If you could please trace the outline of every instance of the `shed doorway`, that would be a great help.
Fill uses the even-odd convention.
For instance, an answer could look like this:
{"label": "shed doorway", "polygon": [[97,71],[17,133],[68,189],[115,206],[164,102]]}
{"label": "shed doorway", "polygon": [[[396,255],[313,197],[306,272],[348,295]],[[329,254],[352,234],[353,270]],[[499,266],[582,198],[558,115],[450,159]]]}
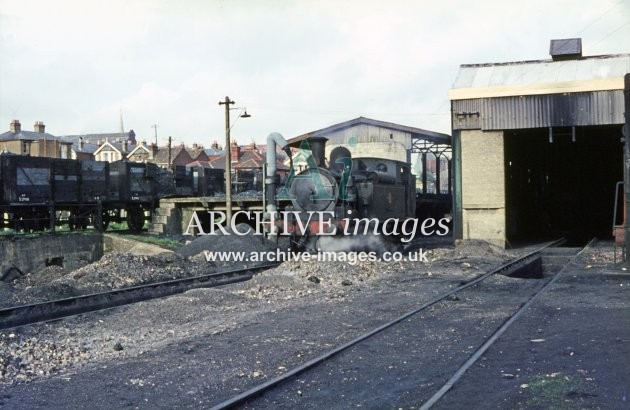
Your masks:
{"label": "shed doorway", "polygon": [[538,240],[564,236],[576,243],[595,237],[602,239],[611,237],[615,183],[623,179],[623,160],[621,125],[604,126],[558,127],[539,129],[509,130],[504,132],[505,154],[506,222],[508,242]]}

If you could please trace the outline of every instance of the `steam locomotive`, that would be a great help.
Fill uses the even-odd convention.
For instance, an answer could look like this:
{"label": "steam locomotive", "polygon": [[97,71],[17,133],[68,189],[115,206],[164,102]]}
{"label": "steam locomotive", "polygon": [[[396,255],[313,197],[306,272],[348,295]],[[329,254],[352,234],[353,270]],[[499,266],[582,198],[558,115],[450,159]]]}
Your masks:
{"label": "steam locomotive", "polygon": [[204,169],[198,170],[175,167],[171,170],[161,169],[156,164],[121,161],[111,163],[98,161],[63,159],[2,154],[0,158],[0,228],[11,228],[16,231],[32,231],[51,229],[66,223],[71,229],[83,229],[90,225],[102,230],[107,228],[110,222],[126,222],[130,230],[137,232],[142,229],[152,210],[157,206],[160,198],[172,196],[206,196],[223,190],[223,170]]}
{"label": "steam locomotive", "polygon": [[[273,133],[268,136],[267,147],[266,194],[266,211],[269,219],[284,219],[274,223],[281,235],[290,234],[294,249],[322,250],[321,239],[336,236],[343,233],[352,235],[374,233],[382,233],[386,221],[402,221],[415,216],[416,207],[415,186],[415,177],[411,172],[409,163],[374,157],[352,158],[350,151],[344,147],[336,147],[330,152],[328,162],[325,157],[326,137],[313,137],[290,143],[279,134]],[[274,168],[276,145],[287,151],[291,162],[291,172],[285,182],[280,184]],[[296,171],[292,161],[301,156],[307,165],[304,169]],[[290,201],[291,205],[280,209],[281,201]],[[381,236],[395,239],[399,231],[394,234]],[[274,217],[279,212],[284,218]],[[298,148],[297,153],[290,148]]]}

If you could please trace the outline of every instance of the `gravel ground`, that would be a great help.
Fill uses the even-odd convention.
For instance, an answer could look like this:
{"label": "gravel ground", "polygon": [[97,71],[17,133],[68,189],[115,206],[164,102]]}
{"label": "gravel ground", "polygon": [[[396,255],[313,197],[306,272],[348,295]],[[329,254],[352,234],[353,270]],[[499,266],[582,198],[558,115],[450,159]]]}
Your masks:
{"label": "gravel ground", "polygon": [[[263,251],[275,249],[274,244],[261,235],[242,235],[234,233],[231,229],[226,229],[227,235],[223,235],[220,229],[216,231],[217,235],[207,235],[199,236],[179,249],[176,253],[184,257],[191,257],[207,251],[216,252],[240,252]],[[247,224],[239,224],[234,228],[241,233],[248,232],[253,229]]]}
{"label": "gravel ground", "polygon": [[[345,262],[286,262],[274,269],[262,273],[250,281],[221,288],[191,290],[182,294],[56,322],[0,332],[0,384],[11,385],[76,371],[84,367],[97,366],[111,362],[139,357],[162,348],[204,335],[226,335],[268,315],[292,309],[343,310],[355,303],[361,304],[369,297],[380,299],[394,291],[400,301],[415,299],[421,280],[426,288],[452,286],[508,259],[512,253],[481,243],[473,243],[453,249],[436,249],[427,252],[428,263],[409,262],[387,263],[379,261],[361,262],[355,265]],[[184,274],[195,274],[199,264],[208,270],[207,262],[200,263],[173,254],[154,257],[123,255],[109,255],[97,263],[58,277],[52,268],[39,277],[26,278],[14,287],[24,286],[25,291],[39,289],[42,297],[50,296],[43,291],[54,287],[53,294],[64,284],[75,291],[102,289],[129,285],[149,280],[165,279]],[[133,278],[123,272],[134,272]],[[365,307],[377,312],[379,308]],[[409,285],[414,291],[405,290]],[[315,345],[324,345],[314,340]]]}
{"label": "gravel ground", "polygon": [[[50,266],[40,271],[26,274],[8,282],[0,282],[0,308],[40,302],[105,291],[139,285],[206,274],[227,268],[236,268],[232,263],[216,261],[208,261],[204,252],[245,251],[265,251],[274,249],[271,243],[261,236],[247,236],[231,235],[227,236],[201,236],[191,241],[186,237],[187,243],[175,253],[165,253],[152,256],[143,256],[126,253],[108,253],[96,262],[72,271],[59,266]],[[236,227],[245,232],[249,226],[242,224]],[[255,263],[243,262],[239,267],[252,266]]]}
{"label": "gravel ground", "polygon": [[466,401],[469,408],[528,409],[630,409],[630,276],[626,271],[613,263],[613,249],[610,243],[599,243],[592,249],[584,253],[563,274],[550,290],[543,295],[486,353],[438,404],[436,409],[451,409]]}
{"label": "gravel ground", "polygon": [[[226,398],[276,376],[326,350],[339,345],[423,303],[435,295],[503,262],[512,254],[479,242],[456,248],[436,249],[427,254],[429,263],[402,262],[395,264],[372,262],[360,267],[346,263],[317,264],[289,262],[246,283],[211,289],[198,289],[184,294],[50,323],[0,332],[0,405],[15,409],[54,408],[208,408]],[[627,293],[630,288],[628,276],[613,272],[611,247],[600,247],[584,255],[520,324],[502,338],[438,407],[451,408],[627,408],[629,336]],[[377,345],[367,345],[359,359],[386,366],[370,375],[377,389],[385,385],[411,392],[406,396],[392,395],[390,407],[402,396],[405,408],[415,407],[413,387],[438,389],[431,377],[451,375],[441,370],[444,360],[461,361],[459,357],[475,350],[467,341],[502,322],[502,312],[493,309],[492,298],[511,300],[522,283],[533,288],[542,282],[496,276],[489,285],[434,308],[441,318],[410,329],[422,332],[438,345],[429,347],[412,337],[398,355],[381,355]],[[315,385],[302,377],[290,397],[269,407],[305,405],[316,407],[318,403],[301,400]],[[356,384],[358,362],[351,362],[327,382],[339,380],[339,386]],[[422,370],[433,371],[417,384],[407,379]],[[490,302],[483,310],[466,307],[484,298]],[[462,317],[448,314],[450,303],[461,307]],[[342,396],[329,407],[348,408]],[[425,366],[408,367],[418,356],[426,362]],[[467,319],[476,321],[468,328]]]}

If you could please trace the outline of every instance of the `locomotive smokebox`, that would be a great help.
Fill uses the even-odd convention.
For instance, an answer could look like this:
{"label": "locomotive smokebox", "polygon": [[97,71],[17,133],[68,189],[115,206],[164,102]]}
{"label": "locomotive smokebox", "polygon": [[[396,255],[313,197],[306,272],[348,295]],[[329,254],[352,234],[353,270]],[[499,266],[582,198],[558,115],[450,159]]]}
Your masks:
{"label": "locomotive smokebox", "polygon": [[310,137],[308,141],[315,163],[317,167],[325,167],[325,151],[326,143],[328,139],[324,137]]}

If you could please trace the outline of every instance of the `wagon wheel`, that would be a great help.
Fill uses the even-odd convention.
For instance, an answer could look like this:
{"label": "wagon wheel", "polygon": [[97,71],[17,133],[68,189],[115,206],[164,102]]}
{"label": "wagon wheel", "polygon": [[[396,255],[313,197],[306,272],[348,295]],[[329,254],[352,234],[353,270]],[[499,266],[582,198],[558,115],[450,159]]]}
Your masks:
{"label": "wagon wheel", "polygon": [[29,212],[15,212],[13,219],[13,227],[16,232],[23,230],[26,232],[32,232],[40,230],[45,229],[49,226],[50,222],[50,218],[47,212],[34,210]]}
{"label": "wagon wheel", "polygon": [[112,210],[102,210],[99,216],[98,211],[94,211],[94,212],[91,216],[91,222],[94,227],[102,231],[106,231],[110,223],[115,217]]}
{"label": "wagon wheel", "polygon": [[71,230],[76,230],[78,229],[85,230],[89,224],[91,215],[81,210],[72,210],[68,218],[68,225]]}
{"label": "wagon wheel", "polygon": [[[48,210],[41,210],[37,212],[33,221],[32,228],[34,230],[44,230],[50,228],[51,216]],[[53,216],[54,219],[54,213]]]}
{"label": "wagon wheel", "polygon": [[127,209],[127,224],[130,230],[136,233],[141,231],[144,225],[145,220],[144,217],[144,210],[140,207],[135,207]]}
{"label": "wagon wheel", "polygon": [[68,220],[68,225],[70,230],[75,230],[79,228],[81,223],[80,218],[73,210],[69,215]]}
{"label": "wagon wheel", "polygon": [[20,230],[24,228],[24,225],[21,219],[23,219],[22,218],[20,214],[21,213],[15,212],[10,217],[10,224],[12,228],[16,233],[20,231]]}

